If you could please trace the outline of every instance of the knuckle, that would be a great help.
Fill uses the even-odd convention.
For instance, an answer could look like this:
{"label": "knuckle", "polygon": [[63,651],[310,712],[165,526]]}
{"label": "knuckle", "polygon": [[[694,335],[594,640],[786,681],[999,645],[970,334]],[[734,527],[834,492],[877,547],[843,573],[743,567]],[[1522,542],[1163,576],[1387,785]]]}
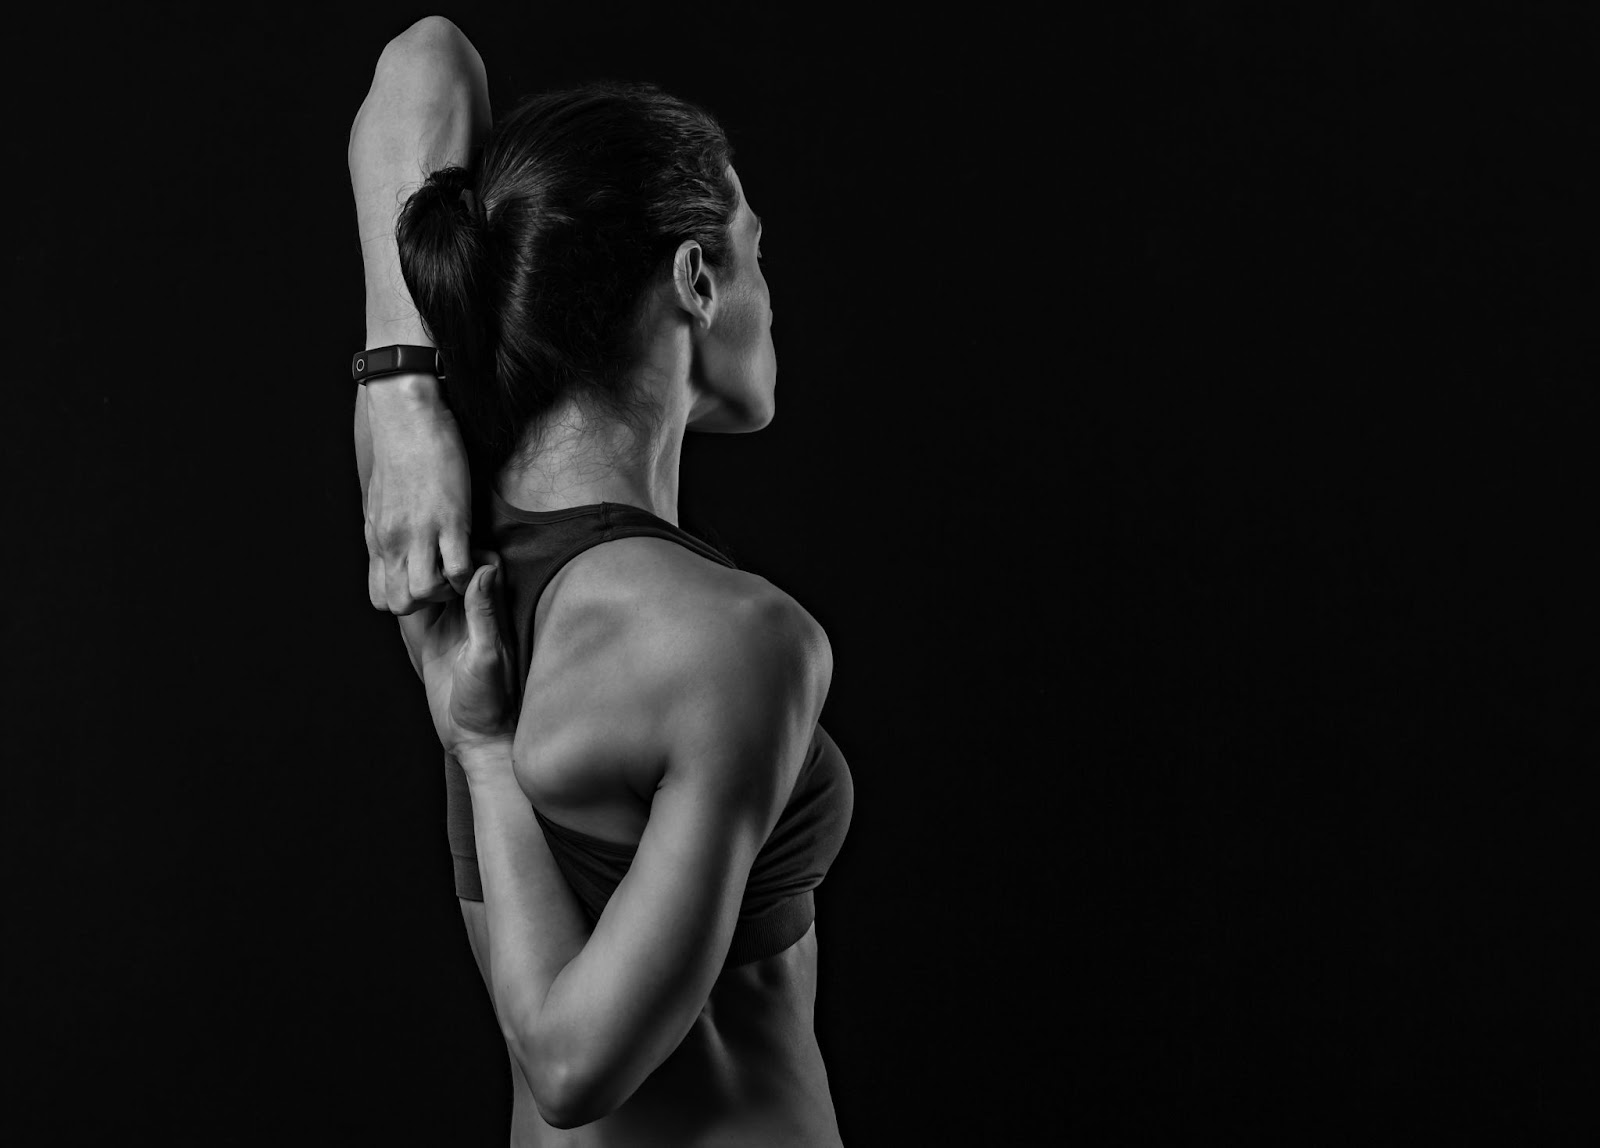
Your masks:
{"label": "knuckle", "polygon": [[402,522],[394,520],[385,520],[377,524],[374,528],[379,542],[385,553],[392,553],[404,549],[409,539],[409,533]]}

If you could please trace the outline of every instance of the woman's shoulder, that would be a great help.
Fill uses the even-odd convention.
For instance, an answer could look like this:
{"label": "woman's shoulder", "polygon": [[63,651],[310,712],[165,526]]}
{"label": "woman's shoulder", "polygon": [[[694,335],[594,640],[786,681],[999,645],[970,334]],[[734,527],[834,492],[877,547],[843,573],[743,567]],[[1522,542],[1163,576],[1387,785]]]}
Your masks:
{"label": "woman's shoulder", "polygon": [[536,643],[560,644],[575,630],[601,630],[641,640],[660,630],[672,631],[718,618],[733,619],[753,612],[804,611],[794,599],[769,580],[755,573],[723,565],[669,539],[655,536],[636,536],[610,540],[586,549],[566,563],[545,588],[535,618]]}
{"label": "woman's shoulder", "polygon": [[523,787],[568,826],[611,840],[636,840],[668,760],[684,758],[684,738],[760,736],[762,732],[813,728],[831,679],[831,655],[823,629],[792,598],[763,577],[722,566],[668,540],[638,536],[594,546],[565,566],[540,602],[514,753]]}
{"label": "woman's shoulder", "polygon": [[567,563],[546,588],[536,616],[523,716],[534,706],[546,721],[568,725],[574,713],[618,721],[617,714],[645,715],[700,685],[723,688],[743,674],[770,681],[799,675],[808,684],[831,677],[831,653],[823,627],[792,597],[763,576],[719,564],[667,539],[632,536],[592,547]]}

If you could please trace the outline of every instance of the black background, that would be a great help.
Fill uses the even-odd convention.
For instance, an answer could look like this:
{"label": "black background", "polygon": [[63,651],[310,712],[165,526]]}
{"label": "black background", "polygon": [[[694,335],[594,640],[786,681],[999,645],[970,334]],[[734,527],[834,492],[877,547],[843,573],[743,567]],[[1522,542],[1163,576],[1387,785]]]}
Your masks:
{"label": "black background", "polygon": [[[1064,23],[1047,6],[875,15],[868,6],[462,5],[447,10],[484,54],[497,111],[524,91],[602,76],[650,79],[707,105],[729,125],[750,202],[762,214],[781,365],[778,419],[757,437],[690,437],[683,467],[683,513],[805,604],[830,632],[837,667],[824,721],[851,763],[858,801],[850,837],[819,897],[819,1030],[846,1143],[1431,1143],[1448,1126],[1519,1144],[1588,1128],[1597,1073],[1591,772],[1596,763],[1595,457],[1594,25],[1581,6],[1193,3]],[[13,793],[11,1033],[26,1053],[16,1087],[26,1142],[503,1144],[509,1089],[505,1060],[450,891],[437,744],[392,620],[368,606],[346,364],[363,337],[360,268],[343,149],[381,45],[426,8],[35,10],[12,29],[10,69],[7,707]]]}

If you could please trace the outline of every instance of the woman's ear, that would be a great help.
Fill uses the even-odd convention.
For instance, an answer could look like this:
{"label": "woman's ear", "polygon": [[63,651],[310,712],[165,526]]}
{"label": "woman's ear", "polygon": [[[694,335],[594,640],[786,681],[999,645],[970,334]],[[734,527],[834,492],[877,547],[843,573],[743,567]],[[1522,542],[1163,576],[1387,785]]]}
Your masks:
{"label": "woman's ear", "polygon": [[674,256],[673,273],[674,295],[677,306],[688,315],[698,330],[708,330],[715,316],[718,302],[718,287],[715,273],[705,260],[698,242],[686,239],[679,247]]}

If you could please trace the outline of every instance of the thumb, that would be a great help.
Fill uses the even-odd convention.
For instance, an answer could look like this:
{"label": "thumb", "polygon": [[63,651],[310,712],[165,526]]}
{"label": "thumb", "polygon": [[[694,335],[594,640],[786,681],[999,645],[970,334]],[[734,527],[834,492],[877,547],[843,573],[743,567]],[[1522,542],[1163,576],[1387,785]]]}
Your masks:
{"label": "thumb", "polygon": [[464,608],[469,646],[479,650],[493,650],[498,639],[498,632],[494,599],[498,576],[498,564],[490,564],[477,568],[469,582],[464,599]]}

